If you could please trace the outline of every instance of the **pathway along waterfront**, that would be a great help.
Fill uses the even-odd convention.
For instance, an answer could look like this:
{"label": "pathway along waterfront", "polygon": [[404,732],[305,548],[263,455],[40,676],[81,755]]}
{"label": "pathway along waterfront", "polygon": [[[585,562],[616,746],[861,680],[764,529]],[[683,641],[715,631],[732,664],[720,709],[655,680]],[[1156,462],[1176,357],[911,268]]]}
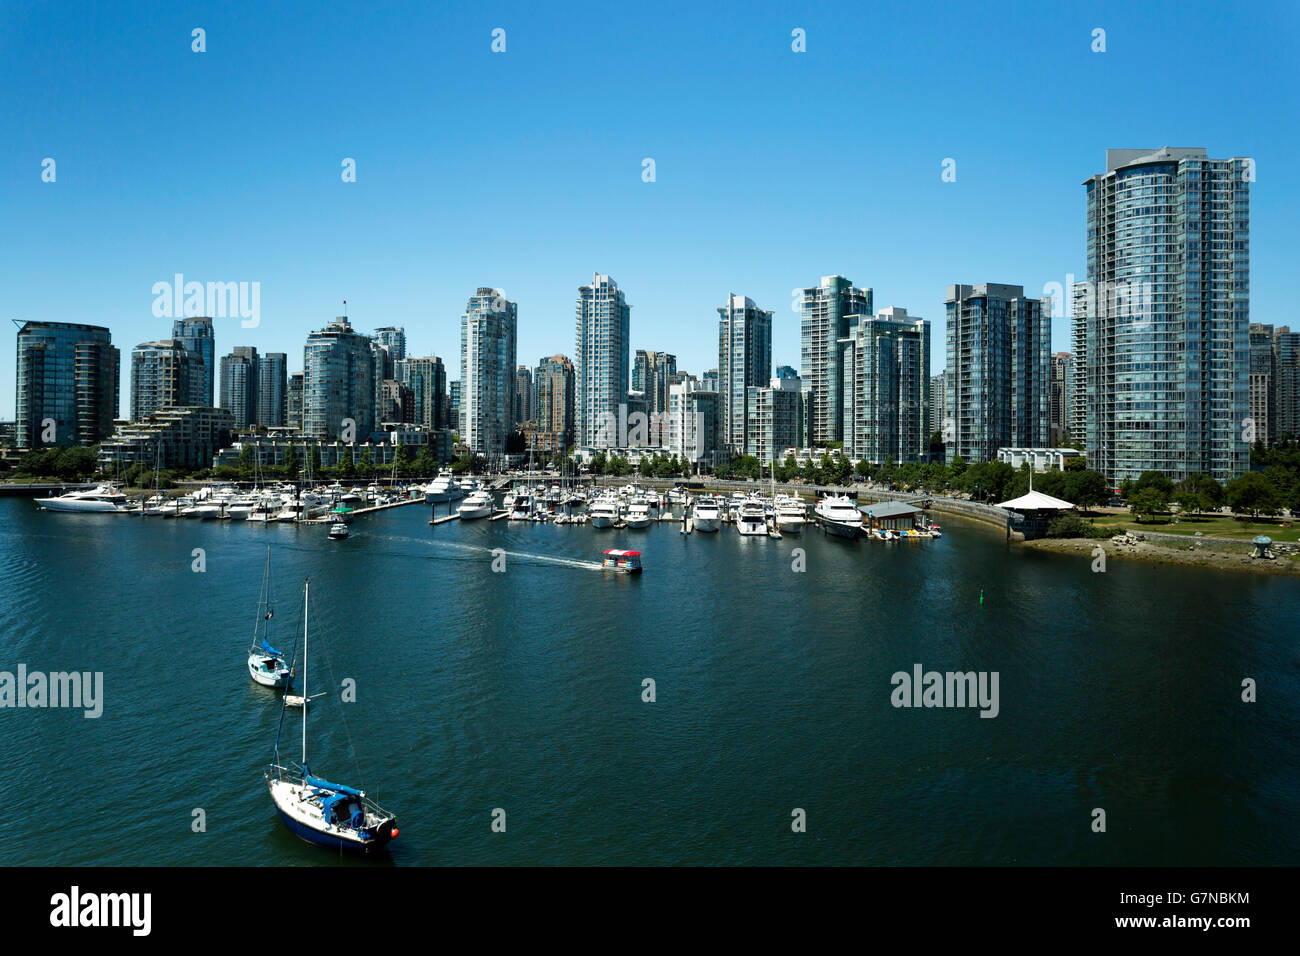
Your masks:
{"label": "pathway along waterfront", "polygon": [[[279,714],[274,693],[249,682],[244,663],[268,541],[275,560],[276,634],[289,636],[303,576],[313,576],[313,657],[324,685],[355,679],[358,702],[346,706],[353,737],[365,751],[363,785],[403,819],[393,864],[751,863],[766,864],[1294,864],[1298,858],[1300,676],[1293,631],[1300,598],[1291,580],[1117,561],[1097,575],[1087,559],[1009,546],[999,532],[951,521],[943,538],[910,545],[843,541],[812,531],[778,540],[680,533],[673,524],[619,532],[503,521],[428,526],[428,508],[392,508],[355,522],[350,540],[331,543],[322,528],[40,513],[29,499],[0,500],[0,623],[6,646],[4,669],[103,671],[103,717],[65,710],[5,710],[0,765],[13,813],[3,852],[6,864],[342,864],[287,835],[267,805],[260,777]],[[999,671],[999,716],[983,720],[974,709],[894,709],[890,676],[919,664],[927,669]],[[607,574],[589,567],[609,547],[642,550],[646,571],[638,576]],[[351,770],[342,726],[318,719],[317,760]],[[1241,680],[1258,680],[1259,703],[1241,702]],[[1108,833],[1090,831],[1094,807],[1107,810]],[[808,832],[791,833],[792,809],[807,810]],[[191,833],[192,810],[207,810],[207,833]],[[491,833],[491,812],[507,811],[507,833]],[[642,702],[643,679],[655,680],[656,702]],[[504,573],[490,570],[496,548],[507,553]],[[203,549],[206,571],[194,572],[194,549]],[[803,549],[806,571],[793,571],[795,548]]]}

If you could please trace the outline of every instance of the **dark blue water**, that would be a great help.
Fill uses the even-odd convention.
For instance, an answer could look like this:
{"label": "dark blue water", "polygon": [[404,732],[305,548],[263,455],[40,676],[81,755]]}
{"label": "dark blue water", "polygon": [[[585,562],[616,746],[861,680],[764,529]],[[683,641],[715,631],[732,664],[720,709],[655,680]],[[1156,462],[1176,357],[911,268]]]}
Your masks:
{"label": "dark blue water", "polygon": [[[1299,586],[1290,579],[1118,561],[1094,575],[1090,559],[1020,550],[978,527],[947,522],[943,539],[915,544],[841,541],[814,531],[777,541],[724,533],[683,537],[672,524],[634,532],[482,521],[429,528],[427,507],[413,505],[356,519],[350,541],[327,541],[325,528],[39,513],[29,499],[0,500],[0,669],[103,671],[106,701],[97,721],[68,710],[0,709],[0,864],[320,864],[338,859],[291,837],[276,818],[261,779],[281,714],[276,693],[250,682],[245,664],[268,542],[275,560],[275,640],[291,645],[306,575],[312,576],[312,689],[335,692],[312,705],[310,752],[314,772],[367,790],[398,817],[401,834],[388,855],[393,864],[1294,864],[1300,861]],[[890,675],[919,663],[928,669],[999,671],[999,716],[982,720],[974,709],[894,709]],[[642,549],[647,571],[637,579],[585,566],[616,545]],[[286,753],[297,760],[299,717],[286,718]],[[1259,702],[1240,702],[1242,678],[1258,680]],[[357,703],[338,702],[343,679],[356,680]],[[1094,807],[1106,809],[1107,833],[1090,831]],[[807,833],[791,832],[793,809],[807,811]],[[493,809],[506,810],[506,833],[491,832]],[[505,572],[493,573],[491,548],[507,551]],[[193,809],[206,811],[207,832],[191,832]],[[656,681],[657,702],[642,702],[642,679]],[[205,549],[206,572],[192,572],[192,549]],[[792,571],[792,549],[803,548],[807,572]]]}

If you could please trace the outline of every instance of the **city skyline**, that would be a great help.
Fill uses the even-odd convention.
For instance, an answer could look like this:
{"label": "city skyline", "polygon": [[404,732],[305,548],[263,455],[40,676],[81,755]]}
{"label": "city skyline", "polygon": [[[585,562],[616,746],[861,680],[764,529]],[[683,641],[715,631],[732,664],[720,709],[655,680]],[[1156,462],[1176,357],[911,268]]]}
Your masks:
{"label": "city skyline", "polygon": [[[125,363],[135,345],[167,337],[166,318],[153,315],[154,285],[180,273],[199,282],[259,282],[261,322],[247,329],[238,317],[214,320],[220,355],[235,345],[288,354],[292,373],[306,335],[336,315],[344,298],[357,328],[406,327],[412,355],[455,355],[466,287],[497,285],[524,308],[518,353],[528,359],[568,351],[565,329],[576,288],[594,271],[615,276],[637,309],[630,348],[673,351],[682,370],[711,369],[714,341],[696,331],[728,289],[739,289],[773,311],[773,363],[798,366],[799,320],[790,291],[837,273],[874,290],[874,305],[940,316],[945,286],[966,277],[1021,284],[1031,296],[1085,277],[1081,181],[1096,172],[1105,149],[1194,142],[1216,155],[1253,157],[1260,178],[1252,187],[1251,321],[1297,325],[1282,291],[1287,222],[1300,208],[1296,187],[1281,173],[1297,133],[1272,121],[1293,96],[1294,9],[1267,5],[1241,20],[1204,3],[1141,9],[1089,5],[1084,16],[1023,6],[999,26],[999,42],[1032,44],[1053,66],[1029,84],[1018,65],[992,63],[964,39],[986,26],[980,11],[956,9],[945,32],[874,20],[867,11],[756,12],[741,24],[720,11],[692,11],[690,31],[664,20],[644,25],[619,12],[581,24],[519,7],[483,14],[416,10],[402,30],[373,21],[358,33],[346,18],[308,17],[304,5],[268,11],[256,33],[222,10],[206,13],[207,52],[190,51],[190,23],[160,5],[157,18],[127,33],[93,9],[34,7],[10,15],[0,77],[43,90],[0,119],[9,149],[0,156],[7,220],[23,240],[2,261],[12,319],[108,326]],[[907,81],[887,79],[843,54],[868,26],[874,41],[948,67]],[[613,71],[605,96],[622,107],[592,124],[586,82],[567,63],[580,53],[594,69],[628,59],[672,66],[647,80]],[[1235,83],[1149,70],[1188,48],[1210,48],[1240,65]],[[1031,152],[997,123],[975,122],[993,106],[1006,115],[1041,116],[1052,132],[1052,150]],[[871,131],[788,132],[814,99],[821,109],[871,117]],[[193,133],[166,134],[175,116],[190,117],[196,132],[231,114],[242,122],[212,156],[194,156]],[[769,145],[737,161],[713,132],[720,108],[735,127],[753,124]],[[1109,103],[1104,122],[1080,129],[1065,113],[1083,84]],[[0,419],[14,418],[14,340],[0,338]],[[486,110],[512,132],[471,152],[454,147]],[[1118,94],[1138,79],[1163,105],[1158,126],[1145,105]],[[754,226],[721,242],[711,224],[738,211]],[[344,49],[350,61],[375,64],[337,84],[329,64]],[[1070,348],[1068,314],[1052,317],[1052,351]],[[37,36],[63,35],[67,51],[36,58]],[[245,77],[239,68],[274,45],[288,50]],[[578,197],[597,195],[608,213],[595,228]],[[465,110],[453,115],[425,94],[446,90]],[[952,72],[973,68],[985,83],[955,85]],[[492,54],[490,31],[507,29],[507,52]],[[401,115],[429,119],[412,141]],[[113,107],[124,100],[151,104],[128,117]],[[417,62],[423,71],[409,90],[397,82]],[[1106,29],[1107,51],[1093,53],[1091,32]],[[57,180],[40,180],[45,157],[57,161]],[[794,28],[806,30],[807,51],[791,51]],[[341,181],[340,162],[356,162],[356,182]],[[955,159],[956,182],[940,178],[947,158]],[[642,181],[646,158],[655,160],[653,182]],[[996,201],[1002,223],[979,214]],[[932,372],[945,364],[932,338]],[[884,228],[856,229],[860,216]],[[140,68],[119,76],[124,57]],[[439,63],[422,55],[436,41]],[[957,120],[935,125],[936,110]]]}

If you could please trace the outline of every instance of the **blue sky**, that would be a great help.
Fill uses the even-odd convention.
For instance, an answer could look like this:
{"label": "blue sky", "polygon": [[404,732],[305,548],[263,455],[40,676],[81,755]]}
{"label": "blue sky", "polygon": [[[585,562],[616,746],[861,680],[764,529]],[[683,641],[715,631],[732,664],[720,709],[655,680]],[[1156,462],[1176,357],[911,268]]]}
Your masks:
{"label": "blue sky", "polygon": [[[774,361],[798,367],[799,329],[790,291],[837,272],[874,289],[876,308],[894,304],[934,321],[933,371],[943,367],[943,297],[947,283],[1012,282],[1032,291],[1084,274],[1083,179],[1103,169],[1106,147],[1206,146],[1212,156],[1254,156],[1259,177],[1252,189],[1252,321],[1300,325],[1287,282],[1293,267],[1297,213],[1297,4],[1196,2],[960,5],[766,4],[64,3],[9,0],[0,8],[0,279],[6,319],[80,321],[109,326],[125,360],[134,344],[168,335],[171,321],[152,316],[153,284],[170,278],[261,283],[261,326],[217,320],[218,355],[239,344],[289,353],[291,370],[301,369],[304,337],[347,307],[356,328],[405,325],[412,354],[440,354],[458,376],[459,314],[478,285],[500,287],[519,304],[519,360],[572,351],[575,291],[597,271],[612,274],[632,304],[632,347],[668,350],[692,373],[716,366],[716,310],[733,291],[775,311]],[[13,417],[15,335],[0,334],[0,418]],[[1067,321],[1056,321],[1053,350],[1069,348]],[[192,28],[206,29],[207,53],[191,52]],[[356,159],[357,182],[340,181],[343,158]],[[806,30],[807,53],[791,52],[792,29]],[[57,182],[41,182],[43,158],[56,159]],[[506,53],[491,52],[492,29],[506,30]],[[941,162],[956,159],[957,182],[941,182]],[[641,181],[644,157],[656,160],[656,182]],[[1106,30],[1106,53],[1090,51],[1096,27]]]}

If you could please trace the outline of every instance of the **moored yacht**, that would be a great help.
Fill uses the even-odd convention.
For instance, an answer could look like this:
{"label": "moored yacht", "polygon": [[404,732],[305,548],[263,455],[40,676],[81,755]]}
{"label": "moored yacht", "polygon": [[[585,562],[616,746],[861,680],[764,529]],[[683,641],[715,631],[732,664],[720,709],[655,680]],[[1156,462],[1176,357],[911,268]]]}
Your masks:
{"label": "moored yacht", "polygon": [[457,482],[451,471],[444,469],[439,472],[435,479],[425,486],[425,499],[427,503],[443,503],[461,498],[465,493]]}
{"label": "moored yacht", "polygon": [[847,496],[828,495],[817,502],[813,513],[825,530],[834,535],[849,538],[857,538],[862,532],[862,516],[855,501]]}
{"label": "moored yacht", "polygon": [[588,513],[593,527],[602,529],[615,527],[619,524],[621,516],[619,503],[614,497],[602,497],[589,503]]}
{"label": "moored yacht", "polygon": [[802,500],[796,497],[783,495],[775,499],[773,511],[775,523],[779,531],[797,533],[802,531],[807,519],[806,506]]}
{"label": "moored yacht", "polygon": [[696,500],[692,508],[693,529],[702,532],[718,532],[722,519],[721,509],[716,499],[706,496]]}
{"label": "moored yacht", "polygon": [[742,536],[758,536],[767,534],[767,518],[766,511],[762,502],[756,499],[749,499],[739,504],[735,519],[737,530]]}
{"label": "moored yacht", "polygon": [[99,484],[92,489],[69,492],[65,495],[38,500],[38,507],[50,511],[118,513],[126,511],[128,507],[128,499],[119,489],[110,484]]}
{"label": "moored yacht", "polygon": [[649,504],[644,501],[636,501],[629,504],[626,513],[626,522],[628,527],[637,529],[649,527],[652,521]]}
{"label": "moored yacht", "polygon": [[485,491],[477,491],[465,498],[457,510],[458,516],[463,520],[483,518],[491,515],[493,508],[493,500],[491,494]]}

